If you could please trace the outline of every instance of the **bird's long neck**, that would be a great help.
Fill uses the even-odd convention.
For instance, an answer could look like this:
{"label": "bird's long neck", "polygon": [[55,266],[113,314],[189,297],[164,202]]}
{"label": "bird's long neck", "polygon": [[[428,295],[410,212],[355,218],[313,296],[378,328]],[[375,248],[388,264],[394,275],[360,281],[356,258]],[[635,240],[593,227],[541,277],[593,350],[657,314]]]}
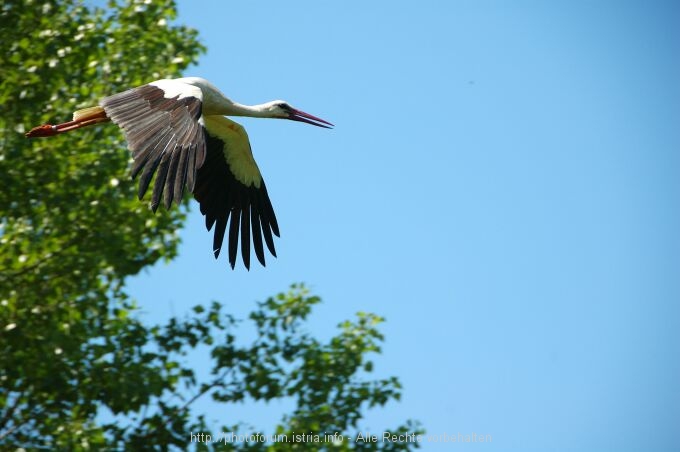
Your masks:
{"label": "bird's long neck", "polygon": [[241,104],[234,102],[223,94],[219,89],[206,80],[198,77],[185,77],[177,80],[198,87],[203,92],[203,102],[202,111],[204,115],[244,116],[257,117],[271,117],[270,111],[267,104],[262,104],[250,106]]}
{"label": "bird's long neck", "polygon": [[266,104],[250,105],[245,105],[234,102],[230,99],[220,93],[216,95],[210,95],[205,97],[203,111],[205,115],[243,116],[252,117],[271,117],[271,114]]}
{"label": "bird's long neck", "polygon": [[245,105],[237,103],[232,103],[229,107],[228,111],[223,115],[232,116],[236,116],[259,117],[264,118],[272,116],[270,112],[266,107],[267,104],[249,105]]}

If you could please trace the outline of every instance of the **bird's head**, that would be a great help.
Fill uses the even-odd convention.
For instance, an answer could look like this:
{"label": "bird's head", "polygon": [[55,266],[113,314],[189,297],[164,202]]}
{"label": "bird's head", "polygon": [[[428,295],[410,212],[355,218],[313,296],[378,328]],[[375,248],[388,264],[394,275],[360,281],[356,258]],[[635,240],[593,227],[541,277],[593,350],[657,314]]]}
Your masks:
{"label": "bird's head", "polygon": [[286,102],[281,100],[275,100],[266,104],[266,110],[270,113],[273,118],[287,119],[310,124],[320,127],[330,128],[334,125],[329,122],[300,110],[295,109]]}

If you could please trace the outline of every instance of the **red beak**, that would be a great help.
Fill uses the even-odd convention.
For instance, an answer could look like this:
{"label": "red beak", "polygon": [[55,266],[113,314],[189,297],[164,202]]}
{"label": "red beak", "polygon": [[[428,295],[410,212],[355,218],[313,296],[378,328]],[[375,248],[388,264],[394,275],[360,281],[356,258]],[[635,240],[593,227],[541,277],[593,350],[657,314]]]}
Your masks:
{"label": "red beak", "polygon": [[302,111],[294,109],[291,109],[290,115],[288,119],[313,125],[320,127],[328,128],[332,128],[334,125],[331,123],[322,119]]}

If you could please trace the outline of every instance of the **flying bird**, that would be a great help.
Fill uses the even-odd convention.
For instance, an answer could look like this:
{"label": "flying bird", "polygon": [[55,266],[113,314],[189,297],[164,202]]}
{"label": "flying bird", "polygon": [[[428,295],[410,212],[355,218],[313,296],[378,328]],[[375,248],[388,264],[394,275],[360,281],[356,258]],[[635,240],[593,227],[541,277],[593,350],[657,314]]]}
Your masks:
{"label": "flying bird", "polygon": [[198,201],[209,232],[214,226],[213,249],[215,259],[220,255],[228,225],[228,254],[231,267],[235,267],[240,236],[242,260],[246,268],[250,268],[251,239],[258,261],[265,266],[263,239],[270,253],[276,258],[273,235],[280,236],[278,224],[265,184],[252,153],[247,133],[244,127],[224,116],[242,116],[287,119],[327,128],[334,126],[329,122],[294,108],[284,101],[278,100],[250,106],[234,102],[222,94],[219,89],[205,79],[194,77],[163,79],[101,99],[99,105],[76,111],[71,121],[60,124],[38,126],[26,133],[27,137],[46,137],[109,121],[119,126],[123,131],[133,158],[131,173],[133,179],[140,175],[138,195],[140,201],[148,189],[155,173],[150,206],[155,213],[162,200],[166,208],[170,208],[173,201],[180,204],[186,187]]}

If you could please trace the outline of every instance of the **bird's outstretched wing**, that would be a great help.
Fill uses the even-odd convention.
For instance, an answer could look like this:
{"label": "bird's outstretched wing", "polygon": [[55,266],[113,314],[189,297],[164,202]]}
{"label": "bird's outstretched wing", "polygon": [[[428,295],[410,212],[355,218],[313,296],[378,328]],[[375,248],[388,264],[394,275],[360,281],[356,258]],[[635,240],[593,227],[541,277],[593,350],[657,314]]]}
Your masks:
{"label": "bird's outstretched wing", "polygon": [[169,208],[173,200],[178,204],[182,201],[185,184],[190,191],[194,191],[196,171],[204,164],[206,152],[205,138],[203,128],[199,122],[201,115],[202,93],[199,88],[174,80],[162,80],[107,97],[100,102],[108,117],[124,131],[134,162],[131,170],[133,179],[141,172],[138,195],[141,200],[148,188],[154,174],[156,173],[153,189],[151,207],[155,212],[163,195],[165,207]]}
{"label": "bird's outstretched wing", "polygon": [[218,116],[205,116],[203,120],[205,127],[206,161],[197,171],[197,176],[194,195],[206,220],[206,227],[210,230],[215,226],[213,248],[216,259],[221,250],[228,222],[229,226],[228,246],[230,266],[234,268],[238,251],[239,234],[241,242],[241,252],[245,267],[250,267],[250,247],[251,237],[256,255],[260,263],[265,266],[263,239],[272,255],[276,256],[272,234],[279,236],[278,224],[263,179],[253,158],[248,137],[242,126],[224,117]]}

